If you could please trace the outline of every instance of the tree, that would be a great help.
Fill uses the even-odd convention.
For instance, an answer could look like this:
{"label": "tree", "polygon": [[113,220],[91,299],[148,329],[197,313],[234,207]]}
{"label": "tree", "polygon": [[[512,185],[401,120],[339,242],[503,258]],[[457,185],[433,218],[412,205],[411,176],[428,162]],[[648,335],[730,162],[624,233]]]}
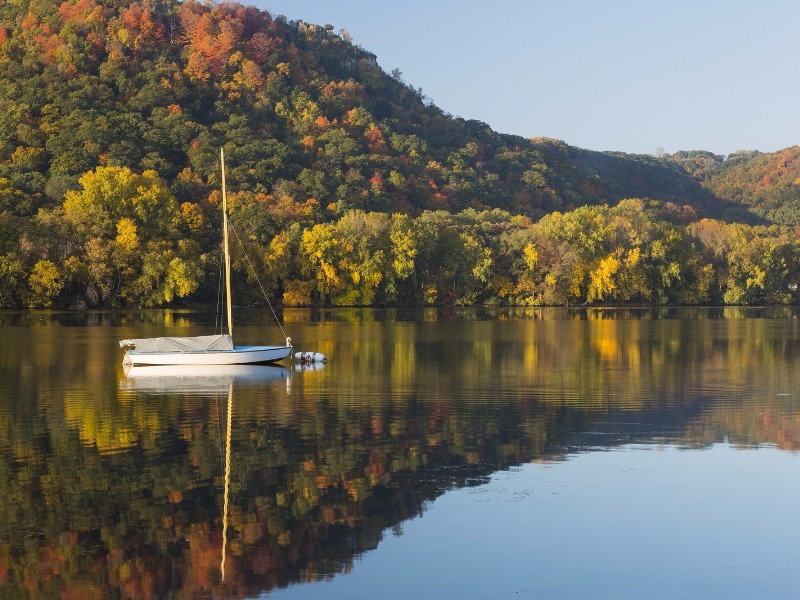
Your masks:
{"label": "tree", "polygon": [[315,277],[318,291],[323,298],[339,305],[372,305],[391,266],[389,259],[392,251],[390,234],[391,218],[383,213],[366,213],[362,211],[349,211],[335,224],[315,226],[303,234],[302,251]]}
{"label": "tree", "polygon": [[152,236],[164,237],[175,233],[180,222],[180,214],[177,202],[161,179],[151,170],[138,175],[126,167],[99,167],[80,177],[79,182],[82,189],[68,191],[65,196],[64,207],[65,218],[73,224],[79,233],[87,237],[96,236],[109,239],[116,235],[117,223],[122,219],[129,219],[135,224],[140,234],[146,239]]}
{"label": "tree", "polygon": [[82,250],[70,264],[69,279],[71,286],[82,281],[86,302],[93,306],[120,301],[127,304],[154,306],[167,304],[178,298],[185,298],[199,288],[202,271],[202,249],[197,241],[180,239],[180,231],[204,231],[203,217],[189,205],[182,211],[162,180],[152,171],[137,174],[125,167],[99,167],[79,178],[80,189],[67,192],[64,203],[64,216],[83,240]]}
{"label": "tree", "polygon": [[132,284],[132,294],[136,298],[136,302],[145,306],[162,306],[170,303],[176,298],[185,298],[197,289],[202,271],[197,261],[193,259],[193,249],[180,247],[176,249],[163,242],[150,242],[145,249],[141,274]]}
{"label": "tree", "polygon": [[613,298],[613,295],[617,288],[615,278],[620,267],[620,260],[613,252],[600,260],[596,268],[590,272],[590,279],[587,294],[587,302],[603,301],[608,298]]}
{"label": "tree", "polygon": [[620,249],[620,262],[616,280],[617,299],[624,302],[635,301],[650,301],[652,293],[647,281],[647,269],[642,252],[641,247],[636,246],[626,250]]}
{"label": "tree", "polygon": [[23,265],[12,252],[0,255],[0,308],[13,308],[19,305],[22,288],[22,283],[24,279],[24,269]]}
{"label": "tree", "polygon": [[23,190],[17,189],[14,185],[12,181],[4,177],[0,177],[0,212],[15,215],[29,215],[33,208],[33,204],[29,195],[26,195]]}
{"label": "tree", "polygon": [[472,303],[486,290],[491,279],[490,270],[493,260],[492,252],[480,234],[479,212],[471,211],[453,215],[442,211],[426,211],[414,220],[414,236],[417,241],[416,273],[418,293],[423,303],[430,304]]}
{"label": "tree", "polygon": [[26,304],[32,308],[49,308],[53,306],[55,298],[61,290],[63,286],[63,281],[61,275],[57,266],[49,260],[37,261],[28,277],[28,284],[30,292]]}
{"label": "tree", "polygon": [[579,255],[565,242],[560,242],[546,238],[537,242],[538,255],[537,268],[541,275],[534,289],[536,293],[536,304],[542,304],[548,306],[568,305],[581,299],[581,288],[585,275],[585,267],[581,264]]}
{"label": "tree", "polygon": [[337,223],[336,229],[343,251],[340,263],[340,267],[348,282],[346,291],[334,299],[334,303],[346,305],[371,305],[389,268],[390,240],[389,231],[392,218],[382,213],[366,213],[362,211],[349,211]]}
{"label": "tree", "polygon": [[[390,245],[389,255],[391,262],[391,269],[388,270],[386,278],[386,300],[390,302],[396,300],[401,289],[407,281],[411,280],[416,268],[416,258],[418,254],[417,243],[413,228],[413,223],[410,217],[400,214],[392,214],[389,233]],[[413,297],[413,292],[406,290],[404,300],[409,301],[409,296]]]}
{"label": "tree", "polygon": [[316,282],[316,290],[322,301],[341,292],[343,288],[342,277],[338,268],[342,254],[345,250],[339,242],[334,225],[318,224],[302,233],[302,251],[306,261],[306,270]]}

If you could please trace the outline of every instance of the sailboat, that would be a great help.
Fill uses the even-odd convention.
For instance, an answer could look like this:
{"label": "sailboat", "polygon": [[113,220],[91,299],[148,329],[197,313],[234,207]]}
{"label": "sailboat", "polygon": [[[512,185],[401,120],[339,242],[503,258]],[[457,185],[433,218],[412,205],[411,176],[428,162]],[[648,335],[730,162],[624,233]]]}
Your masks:
{"label": "sailboat", "polygon": [[126,349],[123,361],[123,365],[234,365],[266,363],[282,360],[292,353],[291,339],[286,337],[286,346],[235,346],[233,339],[233,329],[230,272],[230,261],[224,158],[224,150],[220,149],[222,183],[223,241],[228,333],[214,335],[179,337],[164,337],[120,340],[120,346]]}

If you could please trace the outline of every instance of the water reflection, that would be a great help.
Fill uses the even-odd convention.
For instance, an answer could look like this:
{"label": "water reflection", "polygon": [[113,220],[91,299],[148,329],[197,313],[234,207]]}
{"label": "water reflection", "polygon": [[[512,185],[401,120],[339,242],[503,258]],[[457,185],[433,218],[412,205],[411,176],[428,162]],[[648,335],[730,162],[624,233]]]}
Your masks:
{"label": "water reflection", "polygon": [[231,450],[232,426],[233,394],[233,384],[231,383],[228,390],[227,405],[225,456],[225,468],[224,481],[223,504],[222,531],[222,543],[220,569],[220,579],[223,584],[225,581],[225,575],[228,540],[228,520],[230,501]]}
{"label": "water reflection", "polygon": [[212,391],[227,390],[233,383],[264,384],[272,381],[288,379],[291,371],[281,365],[181,365],[141,366],[123,365],[124,378],[120,383],[120,390],[153,393],[157,394],[170,392],[191,393],[207,393]]}
{"label": "water reflection", "polygon": [[[483,484],[493,473],[528,462],[558,462],[576,453],[635,444],[703,447],[724,440],[741,447],[773,446],[796,451],[800,432],[795,366],[798,358],[798,329],[791,310],[675,313],[674,309],[551,311],[521,309],[496,311],[358,311],[289,313],[304,345],[329,355],[329,364],[191,370],[151,367],[121,368],[116,340],[126,336],[130,321],[116,316],[104,327],[71,324],[68,336],[54,322],[6,326],[0,351],[0,490],[6,501],[0,508],[0,589],[38,597],[243,597],[351,571],[359,558],[449,490]],[[241,335],[257,338],[267,325],[258,319],[244,322]],[[147,322],[156,336],[176,326],[156,314]]]}
{"label": "water reflection", "polygon": [[[450,307],[415,309],[390,308],[386,309],[342,308],[330,309],[283,309],[276,314],[282,322],[290,324],[326,323],[417,322],[555,320],[609,320],[631,319],[638,320],[681,319],[791,319],[797,317],[797,308],[788,306],[748,307],[728,307],[528,307],[486,307],[468,308]],[[214,327],[216,318],[207,311],[184,309],[148,310],[135,311],[46,311],[36,310],[14,311],[0,311],[0,327],[155,327]],[[260,309],[240,308],[236,310],[237,322],[246,322],[252,325],[274,323],[273,315]]]}

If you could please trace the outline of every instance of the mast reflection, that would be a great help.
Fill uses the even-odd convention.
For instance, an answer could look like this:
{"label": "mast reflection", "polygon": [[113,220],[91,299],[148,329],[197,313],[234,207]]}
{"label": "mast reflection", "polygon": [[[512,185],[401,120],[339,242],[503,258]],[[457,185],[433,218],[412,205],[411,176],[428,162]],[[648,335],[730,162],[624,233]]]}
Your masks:
{"label": "mast reflection", "polygon": [[225,583],[225,570],[227,543],[228,517],[229,503],[230,479],[231,453],[231,439],[233,396],[233,384],[230,384],[228,389],[227,406],[226,431],[225,462],[223,514],[222,543],[222,553],[220,569],[221,575],[221,581]]}

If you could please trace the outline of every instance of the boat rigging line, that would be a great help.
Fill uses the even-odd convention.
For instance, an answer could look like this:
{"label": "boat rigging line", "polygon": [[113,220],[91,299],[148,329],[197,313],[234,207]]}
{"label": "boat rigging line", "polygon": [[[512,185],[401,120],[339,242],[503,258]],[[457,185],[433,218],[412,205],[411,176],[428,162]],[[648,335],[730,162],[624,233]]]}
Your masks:
{"label": "boat rigging line", "polygon": [[287,336],[282,324],[275,311],[251,261],[238,234],[238,232],[229,219],[228,221],[228,225],[237,241],[250,270],[254,277],[271,312],[283,335],[286,339],[287,346],[291,346],[291,338]]}

